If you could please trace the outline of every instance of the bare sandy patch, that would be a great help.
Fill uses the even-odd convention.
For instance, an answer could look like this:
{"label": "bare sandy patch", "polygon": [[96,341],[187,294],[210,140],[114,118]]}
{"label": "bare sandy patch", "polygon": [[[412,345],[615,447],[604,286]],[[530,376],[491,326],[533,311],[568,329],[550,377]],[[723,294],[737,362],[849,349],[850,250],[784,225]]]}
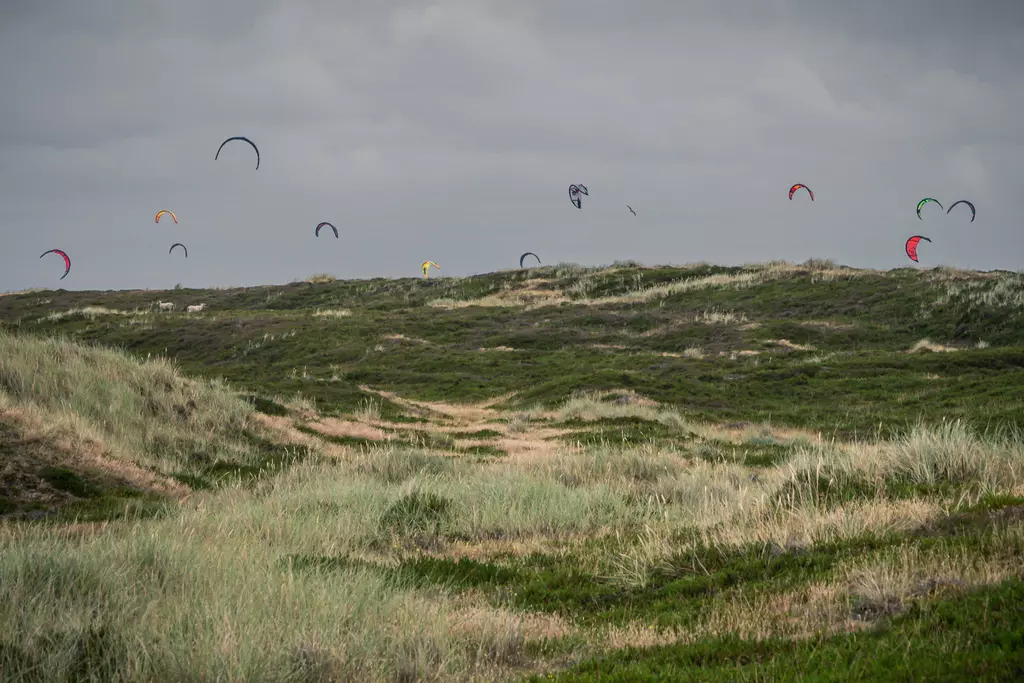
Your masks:
{"label": "bare sandy patch", "polygon": [[640,648],[646,648],[676,644],[683,644],[692,642],[697,638],[688,632],[682,630],[675,632],[667,630],[659,630],[652,624],[645,622],[633,622],[623,626],[604,629],[595,633],[595,639],[602,643],[602,649],[619,650],[631,647]]}
{"label": "bare sandy patch", "polygon": [[443,549],[435,551],[416,551],[434,557],[454,560],[467,559],[484,562],[490,561],[503,556],[526,557],[537,553],[547,555],[557,555],[567,549],[581,545],[585,542],[594,538],[593,534],[567,537],[541,536],[526,536],[517,538],[477,539],[470,541],[451,541]]}
{"label": "bare sandy patch", "polygon": [[508,393],[479,402],[474,405],[484,408],[491,408],[497,404],[508,400],[515,396],[519,391],[513,391]]}
{"label": "bare sandy patch", "polygon": [[781,444],[795,442],[808,443],[819,443],[823,440],[820,432],[804,429],[753,423],[743,421],[720,424],[705,424],[692,426],[705,438],[735,444],[741,444],[756,438],[769,438]]}
{"label": "bare sandy patch", "polygon": [[502,443],[502,447],[509,453],[508,457],[502,459],[494,464],[501,466],[505,466],[517,468],[531,468],[550,463],[553,458],[561,454],[580,453],[585,450],[583,446],[577,442],[559,442],[528,439],[521,440],[510,440]]}
{"label": "bare sandy patch", "polygon": [[295,428],[293,419],[282,416],[272,416],[259,413],[254,413],[255,418],[274,442],[302,446],[318,449],[326,455],[333,457],[339,457],[347,454],[347,449],[339,445],[322,440]]}
{"label": "bare sandy patch", "polygon": [[560,616],[552,614],[517,612],[486,606],[486,600],[484,596],[463,593],[459,598],[456,609],[448,613],[452,624],[452,633],[457,637],[478,638],[480,632],[516,633],[523,641],[535,641],[565,637],[575,632],[576,628],[569,622]]}
{"label": "bare sandy patch", "polygon": [[501,414],[490,406],[505,400],[512,395],[498,397],[476,404],[450,404],[438,402],[419,401],[403,398],[391,392],[373,389],[367,386],[359,386],[363,391],[376,394],[400,406],[429,412],[455,422],[468,423],[481,423],[496,417]]}
{"label": "bare sandy patch", "polygon": [[575,430],[546,428],[540,428],[535,430],[499,438],[484,440],[462,440],[456,441],[456,445],[463,448],[474,446],[487,446],[502,450],[511,455],[529,453],[535,455],[550,454],[567,449],[566,444],[552,440],[566,434],[575,433]]}
{"label": "bare sandy patch", "polygon": [[321,418],[307,424],[310,428],[324,435],[338,437],[347,437],[379,441],[390,440],[390,435],[377,427],[360,422],[344,420],[337,418]]}

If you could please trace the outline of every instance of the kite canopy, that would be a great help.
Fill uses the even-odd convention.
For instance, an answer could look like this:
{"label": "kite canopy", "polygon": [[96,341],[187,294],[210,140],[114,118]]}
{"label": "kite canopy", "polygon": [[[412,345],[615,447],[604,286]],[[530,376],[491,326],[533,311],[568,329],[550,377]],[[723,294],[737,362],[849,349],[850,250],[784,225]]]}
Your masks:
{"label": "kite canopy", "polygon": [[918,256],[917,251],[919,242],[923,240],[931,242],[930,238],[918,235],[914,235],[907,240],[905,247],[905,251],[909,258],[915,262],[918,262]]}
{"label": "kite canopy", "polygon": [[437,269],[441,269],[439,265],[432,261],[426,261],[421,264],[421,268],[424,278],[429,278],[429,267],[432,266]]}
{"label": "kite canopy", "polygon": [[170,248],[168,253],[170,254],[176,246],[177,247],[181,247],[183,250],[186,258],[188,257],[188,253],[187,248],[184,244],[180,243],[174,243],[176,244],[172,244]]}
{"label": "kite canopy", "polygon": [[161,210],[156,214],[155,218],[155,222],[159,223],[161,218],[165,213],[171,216],[175,224],[179,223],[173,211],[165,210]]}
{"label": "kite canopy", "polygon": [[315,232],[315,236],[319,236],[320,231],[322,227],[326,226],[331,228],[334,233],[336,238],[339,238],[339,233],[336,227],[332,224],[328,222],[322,222],[316,226]]}
{"label": "kite canopy", "polygon": [[51,253],[55,253],[63,257],[65,264],[65,271],[60,279],[62,280],[66,277],[70,270],[71,266],[71,261],[69,257],[63,250],[57,249],[52,249],[47,251],[40,255],[40,259],[44,256]]}
{"label": "kite canopy", "polygon": [[934,198],[926,197],[919,202],[916,209],[918,217],[923,220],[921,214],[922,207],[929,202],[933,202],[937,204],[940,208],[943,208],[940,202]]}
{"label": "kite canopy", "polygon": [[246,137],[242,136],[233,136],[235,137],[230,137],[222,142],[215,156],[215,160],[219,159],[219,154],[222,148],[229,142],[236,140],[243,141],[252,146],[256,153],[257,159],[256,169],[259,169],[260,159],[260,154],[258,148],[253,141]]}
{"label": "kite canopy", "polygon": [[952,205],[947,211],[947,215],[951,212],[953,208],[959,204],[965,204],[971,209],[972,215],[971,222],[974,222],[976,215],[976,211],[975,207],[971,201],[965,200],[959,200]]}
{"label": "kite canopy", "polygon": [[570,202],[578,209],[582,208],[581,194],[587,194],[574,184],[569,186],[569,194]]}
{"label": "kite canopy", "polygon": [[811,200],[814,201],[814,193],[810,188],[803,184],[797,183],[792,186],[789,191],[789,199],[792,200],[795,193],[800,189],[806,189],[809,195]]}
{"label": "kite canopy", "polygon": [[534,256],[538,263],[538,265],[541,265],[541,262],[538,256],[532,252],[527,252],[522,254],[519,261],[520,265],[520,269],[524,267],[524,261],[527,256]]}

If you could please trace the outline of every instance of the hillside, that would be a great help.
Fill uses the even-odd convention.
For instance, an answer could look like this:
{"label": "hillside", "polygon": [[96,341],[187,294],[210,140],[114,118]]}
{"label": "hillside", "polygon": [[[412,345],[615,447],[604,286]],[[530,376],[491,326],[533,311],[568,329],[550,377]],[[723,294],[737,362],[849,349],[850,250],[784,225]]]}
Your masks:
{"label": "hillside", "polygon": [[1012,680],[1024,672],[1024,560],[1024,274],[943,269],[872,271],[808,261],[731,267],[553,266],[460,278],[339,281],[325,275],[286,285],[231,289],[91,292],[37,291],[0,295],[0,678],[15,680],[420,680],[659,680],[793,679],[898,680],[903,666],[926,680]]}

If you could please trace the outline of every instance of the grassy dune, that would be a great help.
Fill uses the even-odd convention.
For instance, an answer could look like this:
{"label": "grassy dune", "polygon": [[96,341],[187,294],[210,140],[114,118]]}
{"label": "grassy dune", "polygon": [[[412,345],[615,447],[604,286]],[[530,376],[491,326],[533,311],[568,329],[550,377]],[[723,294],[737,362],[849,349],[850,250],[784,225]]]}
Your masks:
{"label": "grassy dune", "polygon": [[[1014,680],[1024,674],[1024,277],[1019,274],[954,271],[863,271],[810,262],[675,268],[557,266],[455,279],[344,282],[324,275],[282,287],[158,292],[29,292],[0,298],[0,680],[762,680],[943,680]],[[155,312],[156,300],[175,300],[179,312]],[[179,311],[204,300],[200,315]]]}

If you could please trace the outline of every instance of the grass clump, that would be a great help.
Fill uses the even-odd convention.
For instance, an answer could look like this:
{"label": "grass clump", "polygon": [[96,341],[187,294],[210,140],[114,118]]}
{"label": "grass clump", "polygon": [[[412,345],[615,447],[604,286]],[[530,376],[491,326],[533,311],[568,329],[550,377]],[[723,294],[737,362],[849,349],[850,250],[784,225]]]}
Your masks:
{"label": "grass clump", "polygon": [[427,535],[436,537],[441,535],[442,528],[450,516],[453,502],[449,499],[432,492],[412,491],[402,497],[386,510],[380,521],[380,526],[383,531],[404,536],[412,536]]}
{"label": "grass clump", "polygon": [[378,447],[367,450],[353,461],[355,472],[372,477],[388,484],[399,484],[415,477],[429,477],[448,473],[453,470],[453,464],[450,458],[432,454],[416,449],[384,448]]}
{"label": "grass clump", "polygon": [[631,418],[645,421],[661,423],[666,426],[681,430],[687,429],[688,423],[679,412],[670,410],[659,410],[656,404],[629,392],[621,393],[584,392],[568,400],[556,413],[556,419],[563,422],[592,422]]}

